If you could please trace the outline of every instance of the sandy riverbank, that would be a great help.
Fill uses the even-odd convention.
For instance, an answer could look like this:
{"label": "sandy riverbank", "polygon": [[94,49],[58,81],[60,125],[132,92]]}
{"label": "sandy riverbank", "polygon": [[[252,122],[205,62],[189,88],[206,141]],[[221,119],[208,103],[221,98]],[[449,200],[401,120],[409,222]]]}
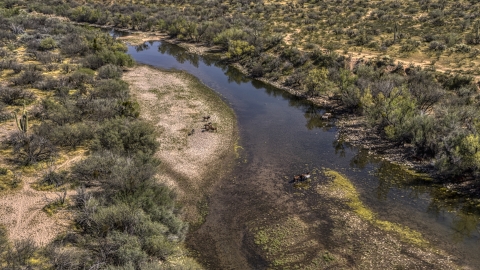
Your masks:
{"label": "sandy riverbank", "polygon": [[[185,204],[185,213],[188,221],[195,223],[202,221],[202,211],[206,210],[205,197],[218,179],[227,172],[234,157],[234,146],[236,142],[236,120],[232,109],[227,106],[216,93],[202,84],[194,77],[184,72],[161,70],[146,66],[138,66],[124,74],[123,79],[129,83],[133,98],[139,102],[142,117],[154,125],[160,133],[158,140],[160,144],[159,150],[156,154],[161,161],[161,169],[157,176],[160,182],[164,183],[173,188],[177,191],[181,202]],[[208,121],[203,121],[203,116],[210,116],[209,122],[217,128],[217,132],[201,130]]]}

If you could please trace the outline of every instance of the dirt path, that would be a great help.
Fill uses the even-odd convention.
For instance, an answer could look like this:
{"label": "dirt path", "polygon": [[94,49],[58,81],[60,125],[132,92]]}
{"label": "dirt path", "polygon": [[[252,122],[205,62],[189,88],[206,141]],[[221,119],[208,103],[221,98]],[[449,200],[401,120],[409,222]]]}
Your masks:
{"label": "dirt path", "polygon": [[[6,227],[10,241],[15,241],[27,239],[32,239],[36,245],[41,246],[45,245],[52,241],[59,233],[67,230],[73,219],[71,211],[66,209],[62,210],[51,216],[47,215],[42,209],[45,206],[56,199],[63,193],[51,191],[39,191],[32,188],[31,185],[38,181],[46,171],[47,167],[37,168],[35,173],[32,174],[28,173],[24,176],[20,176],[22,180],[23,184],[21,189],[7,194],[0,195],[0,223]],[[57,165],[56,169],[68,167],[82,156],[75,156],[64,161]],[[75,194],[74,190],[67,191],[67,199],[71,200],[71,196]]]}
{"label": "dirt path", "polygon": [[[160,148],[156,155],[162,161],[161,170],[157,176],[160,181],[175,189],[179,194],[181,199],[186,205],[186,216],[188,221],[199,221],[202,217],[200,211],[202,199],[215,182],[228,168],[228,158],[232,157],[236,131],[235,130],[236,122],[233,112],[213,91],[209,89],[192,76],[182,72],[165,71],[145,66],[139,66],[124,74],[123,79],[130,83],[132,95],[140,103],[141,116],[155,125],[161,134],[159,138]],[[207,122],[218,128],[216,132],[201,130]],[[203,116],[210,116],[208,121],[203,121]]]}

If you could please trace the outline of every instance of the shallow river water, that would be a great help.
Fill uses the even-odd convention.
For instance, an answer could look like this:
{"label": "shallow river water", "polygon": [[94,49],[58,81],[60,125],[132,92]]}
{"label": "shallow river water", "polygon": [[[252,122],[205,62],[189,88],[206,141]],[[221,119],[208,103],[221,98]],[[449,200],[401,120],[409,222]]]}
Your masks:
{"label": "shallow river water", "polygon": [[[335,119],[326,121],[321,119],[323,109],[261,82],[247,78],[233,68],[203,57],[186,53],[183,48],[163,42],[150,42],[140,46],[129,46],[128,53],[139,63],[167,69],[185,70],[198,78],[206,85],[218,93],[234,110],[238,119],[240,143],[243,149],[231,177],[219,180],[218,186],[209,198],[209,214],[205,222],[188,242],[190,246],[199,251],[202,262],[212,269],[263,269],[268,265],[245,238],[249,225],[262,219],[274,219],[296,211],[296,204],[322,204],[322,198],[314,192],[297,191],[289,182],[293,175],[309,171],[317,172],[324,168],[336,170],[348,177],[358,190],[363,203],[374,211],[381,219],[405,225],[420,232],[434,245],[456,256],[463,265],[480,270],[480,219],[478,214],[474,214],[459,200],[445,200],[439,188],[423,184],[399,167],[370,154],[366,151],[351,147],[338,140]],[[314,173],[312,181],[324,181]]]}

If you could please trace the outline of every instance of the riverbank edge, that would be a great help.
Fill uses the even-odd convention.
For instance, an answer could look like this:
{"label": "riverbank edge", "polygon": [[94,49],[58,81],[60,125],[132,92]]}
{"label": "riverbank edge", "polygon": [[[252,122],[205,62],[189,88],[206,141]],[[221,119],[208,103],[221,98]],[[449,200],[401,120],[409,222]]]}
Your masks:
{"label": "riverbank edge", "polygon": [[[433,179],[432,183],[442,186],[445,190],[445,195],[452,196],[467,197],[471,199],[470,204],[478,208],[480,204],[480,185],[476,184],[474,179],[463,179],[460,181],[449,181],[434,166],[434,160],[425,160],[417,158],[413,155],[413,146],[407,144],[399,145],[381,137],[379,131],[368,127],[365,117],[348,111],[340,104],[339,100],[330,98],[323,96],[311,97],[290,87],[283,86],[279,83],[261,77],[254,79],[262,82],[287,92],[292,95],[307,100],[333,114],[338,130],[338,139],[354,147],[359,147],[365,149],[371,154],[378,155],[380,158],[414,171],[421,173],[427,174]],[[201,55],[219,53],[218,47],[212,46],[208,46],[203,43],[190,43],[182,41],[169,37],[167,33],[153,32],[145,32],[128,29],[115,28],[111,26],[103,26],[78,23],[81,25],[87,25],[126,32],[131,35],[118,38],[131,45],[139,45],[145,42],[161,40],[173,44],[177,45],[185,49],[190,53]],[[237,62],[229,63],[243,74],[250,77],[249,72]]]}
{"label": "riverbank edge", "polygon": [[[132,78],[128,78],[130,73],[137,73],[139,77],[149,85],[148,95],[153,92],[163,98],[166,93],[158,93],[162,87],[161,81],[172,81],[171,76],[175,77],[184,88],[181,92],[190,94],[194,97],[187,99],[183,97],[169,98],[169,101],[176,104],[184,103],[190,110],[193,106],[191,99],[209,109],[210,120],[219,130],[215,132],[204,131],[199,128],[207,123],[201,120],[204,114],[198,112],[184,111],[180,105],[176,106],[174,113],[166,116],[169,120],[178,123],[170,130],[165,130],[166,123],[154,123],[163,120],[156,118],[146,120],[157,126],[168,139],[175,141],[167,146],[165,150],[160,149],[157,154],[162,162],[161,166],[165,174],[170,174],[176,183],[170,182],[169,186],[177,185],[173,188],[179,188],[181,203],[189,207],[196,207],[198,211],[190,215],[187,221],[196,227],[202,224],[205,216],[206,199],[211,191],[218,181],[216,180],[226,176],[232,169],[236,159],[235,149],[239,139],[237,120],[233,109],[215,92],[196,77],[184,71],[178,70],[168,70],[145,64],[138,64],[133,68],[129,69],[123,77],[125,81],[129,83],[136,101],[140,103],[142,114],[155,117],[155,108],[149,107],[146,100],[141,100],[139,87],[135,83]],[[182,163],[173,161],[167,161],[173,154],[161,154],[161,152],[179,152],[178,160],[188,160],[188,167],[198,167],[198,175],[188,174],[189,168]],[[165,105],[160,102],[154,103],[165,111]],[[190,199],[193,195],[199,195],[196,200]],[[153,74],[154,79],[149,79],[145,77]],[[168,85],[164,89],[171,89],[173,85]],[[153,80],[154,84],[148,83]],[[197,131],[192,132],[192,128]]]}

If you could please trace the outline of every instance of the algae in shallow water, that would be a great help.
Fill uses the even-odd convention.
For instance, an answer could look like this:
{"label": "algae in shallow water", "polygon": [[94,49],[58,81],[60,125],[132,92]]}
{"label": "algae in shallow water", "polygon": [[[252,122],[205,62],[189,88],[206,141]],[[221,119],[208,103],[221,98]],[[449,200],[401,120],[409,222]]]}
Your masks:
{"label": "algae in shallow water", "polygon": [[387,221],[377,219],[375,213],[363,204],[356,189],[348,179],[340,173],[333,170],[325,170],[324,173],[326,176],[331,177],[333,181],[331,184],[330,188],[335,189],[340,189],[344,194],[346,200],[346,204],[359,216],[363,219],[368,221],[377,227],[385,231],[392,232],[400,235],[401,239],[408,242],[421,246],[426,246],[429,242],[424,239],[420,233],[405,226]]}

